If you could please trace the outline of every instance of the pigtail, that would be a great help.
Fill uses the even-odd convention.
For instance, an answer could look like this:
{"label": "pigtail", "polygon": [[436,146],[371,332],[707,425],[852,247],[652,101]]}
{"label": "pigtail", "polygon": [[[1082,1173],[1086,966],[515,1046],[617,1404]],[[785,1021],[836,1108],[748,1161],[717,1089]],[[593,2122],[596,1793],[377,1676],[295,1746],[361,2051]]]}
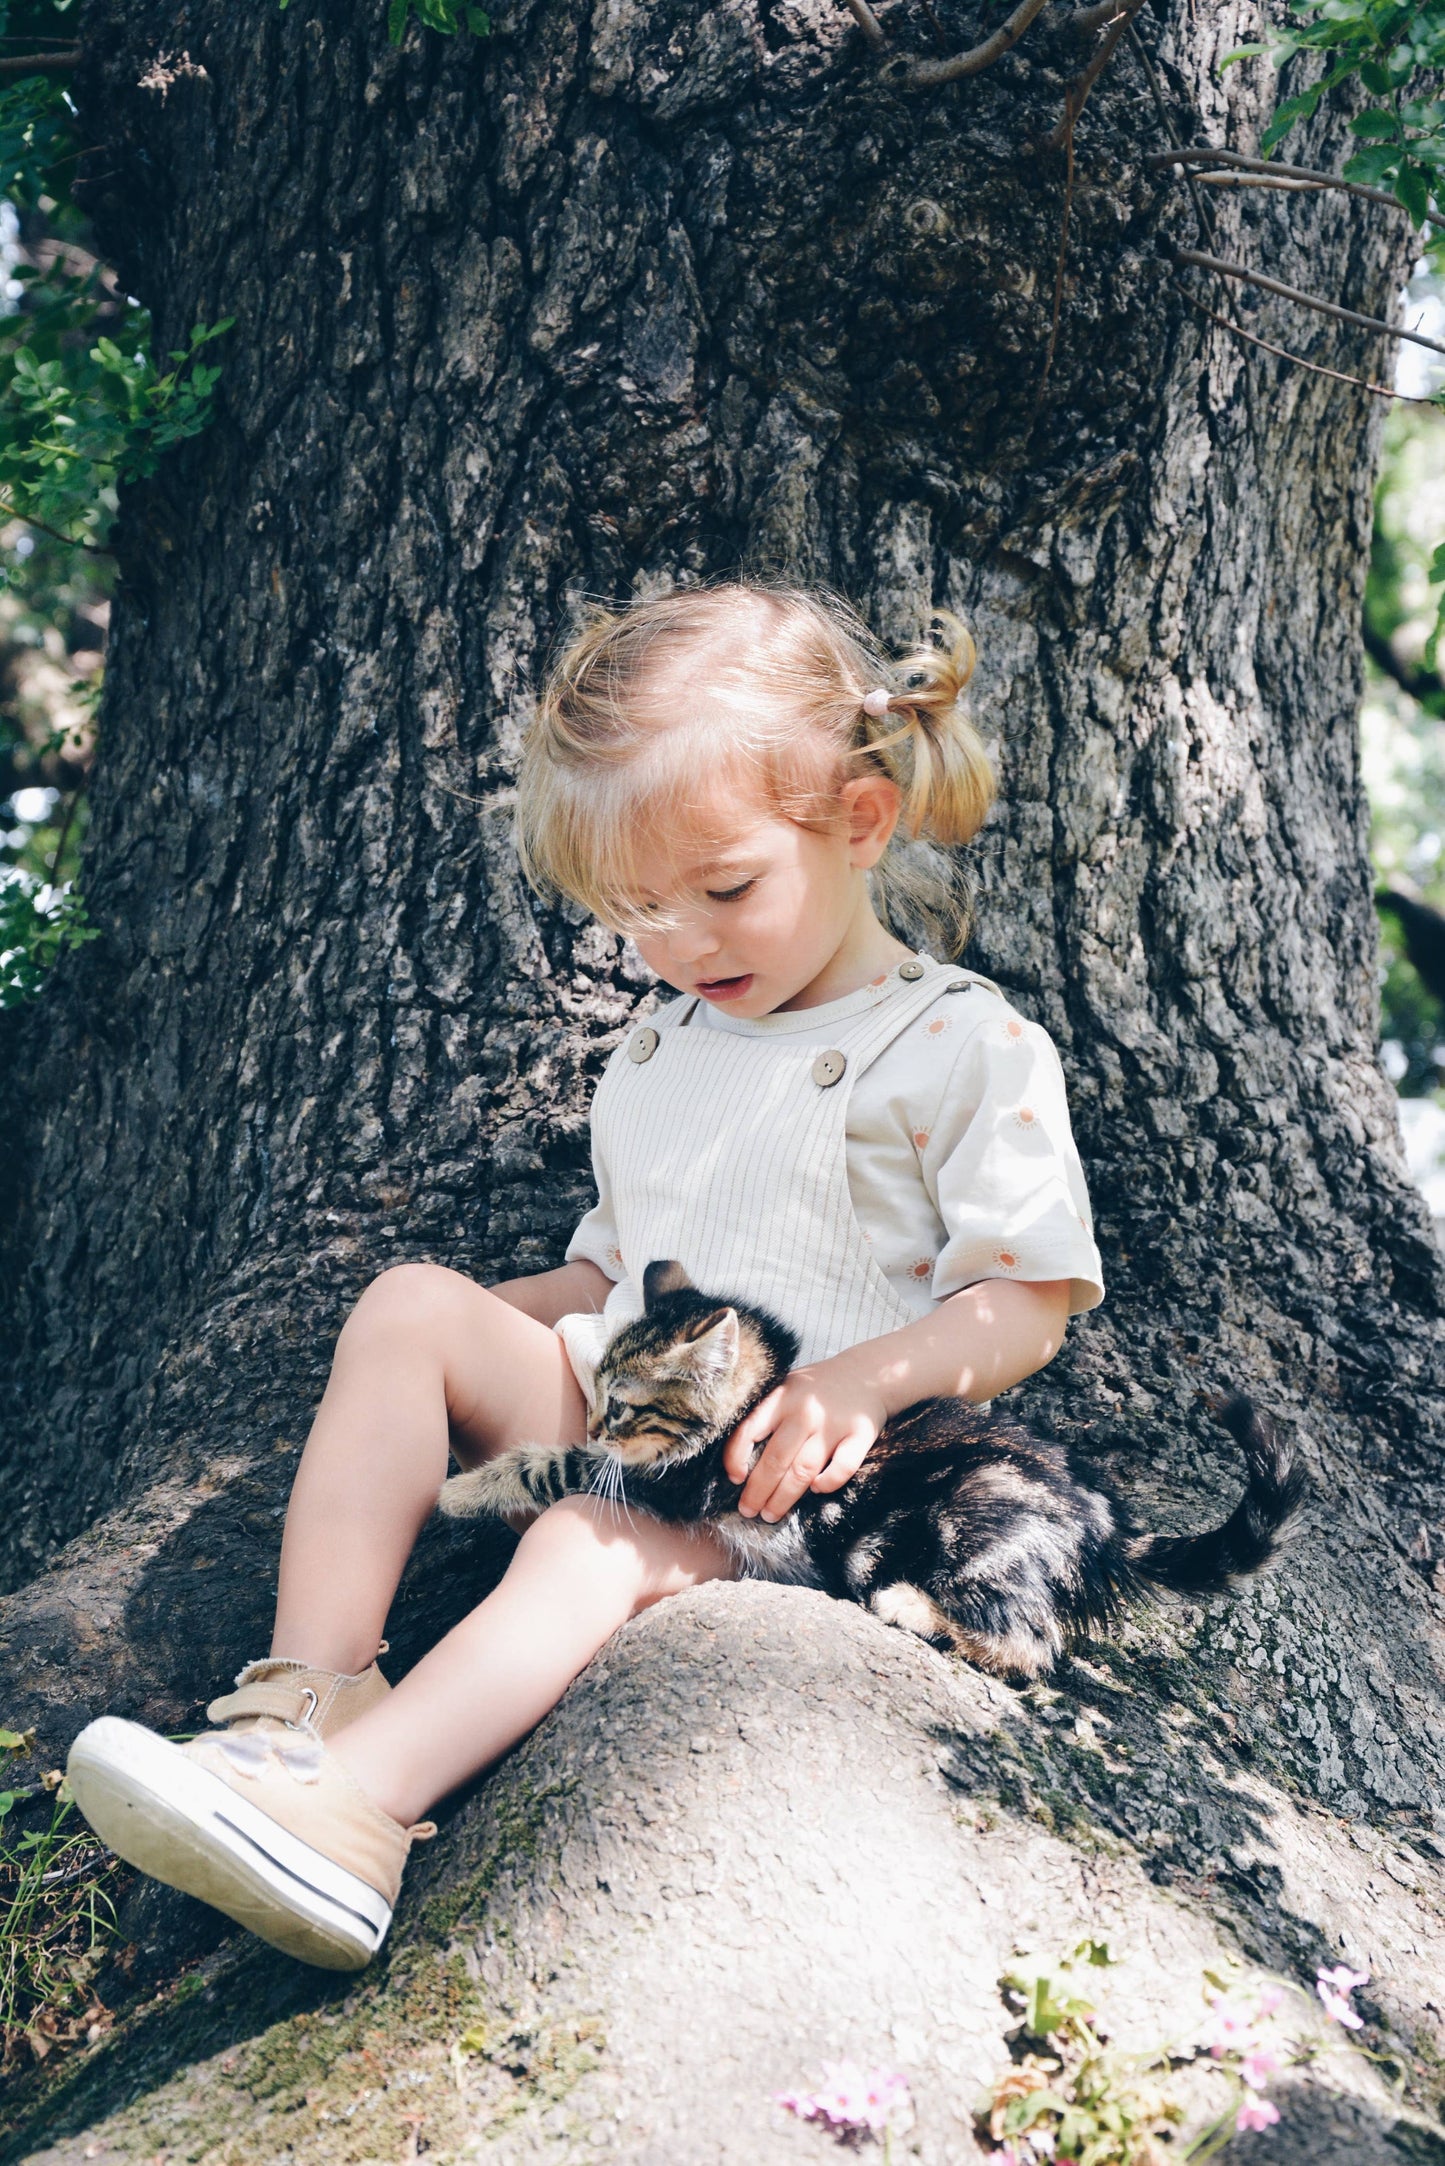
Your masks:
{"label": "pigtail", "polygon": [[976,648],[969,629],[951,612],[938,610],[931,619],[944,630],[945,644],[922,643],[897,664],[899,688],[881,687],[864,698],[867,750],[882,755],[903,789],[902,826],[908,836],[955,847],[968,843],[983,824],[994,798],[995,774],[982,740],[960,704],[976,663]]}

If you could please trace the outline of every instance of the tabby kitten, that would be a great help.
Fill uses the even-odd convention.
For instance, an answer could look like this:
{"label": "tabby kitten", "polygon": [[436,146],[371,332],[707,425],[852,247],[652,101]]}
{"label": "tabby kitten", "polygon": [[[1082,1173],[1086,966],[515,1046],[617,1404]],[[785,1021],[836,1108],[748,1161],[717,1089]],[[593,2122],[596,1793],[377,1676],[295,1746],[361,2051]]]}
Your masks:
{"label": "tabby kitten", "polygon": [[890,1420],[855,1476],[836,1494],[808,1493],[775,1525],[737,1515],[740,1488],[722,1471],[722,1451],[734,1427],[795,1364],[795,1335],[765,1311],[697,1291],[676,1262],[653,1262],[644,1273],[644,1315],[616,1333],[599,1366],[585,1447],[518,1447],[443,1485],[439,1506],[452,1517],[534,1510],[567,1495],[593,1491],[675,1523],[710,1522],[737,1553],[745,1575],[818,1586],[1002,1676],[1038,1677],[1072,1643],[1115,1618],[1126,1601],[1153,1586],[1195,1595],[1214,1593],[1270,1562],[1299,1508],[1305,1483],[1270,1421],[1239,1394],[1217,1406],[1217,1417],[1242,1446],[1249,1476],[1245,1495],[1226,1522],[1197,1536],[1135,1534],[1119,1502],[1062,1447],[1032,1434],[1016,1420],[957,1398],[926,1399]]}

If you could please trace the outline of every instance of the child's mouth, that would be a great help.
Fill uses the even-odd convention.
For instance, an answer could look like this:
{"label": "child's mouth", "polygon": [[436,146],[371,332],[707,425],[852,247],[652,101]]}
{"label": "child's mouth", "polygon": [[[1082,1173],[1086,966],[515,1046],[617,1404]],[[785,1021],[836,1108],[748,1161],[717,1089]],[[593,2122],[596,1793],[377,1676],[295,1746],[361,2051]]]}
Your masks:
{"label": "child's mouth", "polygon": [[700,996],[711,1001],[727,1001],[744,997],[752,985],[753,973],[698,982],[695,989]]}

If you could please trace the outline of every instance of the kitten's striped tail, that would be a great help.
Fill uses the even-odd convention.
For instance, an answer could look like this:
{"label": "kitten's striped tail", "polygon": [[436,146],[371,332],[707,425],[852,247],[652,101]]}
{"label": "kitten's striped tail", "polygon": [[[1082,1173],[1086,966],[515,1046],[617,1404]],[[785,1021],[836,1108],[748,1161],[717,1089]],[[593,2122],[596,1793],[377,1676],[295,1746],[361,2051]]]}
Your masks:
{"label": "kitten's striped tail", "polygon": [[1294,1464],[1291,1445],[1280,1435],[1271,1419],[1238,1392],[1212,1407],[1216,1419],[1237,1439],[1247,1463],[1248,1485],[1236,1509],[1223,1524],[1194,1536],[1141,1536],[1127,1544],[1126,1557],[1140,1577],[1175,1592],[1198,1595],[1221,1591],[1238,1579],[1257,1572],[1270,1563],[1286,1542],[1303,1503],[1307,1487],[1303,1470]]}

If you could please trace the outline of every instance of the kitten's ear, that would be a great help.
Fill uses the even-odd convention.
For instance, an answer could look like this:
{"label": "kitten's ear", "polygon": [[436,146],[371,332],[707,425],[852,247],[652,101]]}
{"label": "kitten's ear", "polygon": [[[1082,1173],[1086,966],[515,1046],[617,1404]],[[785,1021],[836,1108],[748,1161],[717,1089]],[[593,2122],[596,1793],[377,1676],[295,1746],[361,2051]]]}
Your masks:
{"label": "kitten's ear", "polygon": [[692,1283],[682,1264],[675,1260],[653,1260],[645,1269],[643,1276],[644,1309],[650,1311],[662,1296],[692,1287]]}
{"label": "kitten's ear", "polygon": [[683,1345],[689,1367],[700,1380],[718,1381],[731,1373],[737,1361],[739,1346],[739,1325],[736,1312],[729,1307],[703,1316],[689,1326]]}

